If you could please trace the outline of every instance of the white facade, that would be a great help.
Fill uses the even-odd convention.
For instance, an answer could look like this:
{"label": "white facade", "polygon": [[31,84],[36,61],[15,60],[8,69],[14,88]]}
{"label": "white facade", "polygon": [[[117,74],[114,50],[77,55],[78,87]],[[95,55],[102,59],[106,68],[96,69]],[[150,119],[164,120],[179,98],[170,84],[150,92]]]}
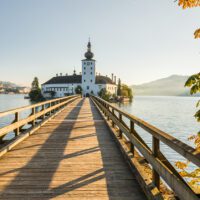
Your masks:
{"label": "white facade", "polygon": [[90,94],[97,95],[99,95],[98,94],[100,90],[105,88],[108,92],[112,94],[117,94],[116,78],[114,82],[112,74],[112,79],[108,78],[110,77],[104,76],[96,75],[96,68],[95,64],[96,60],[92,59],[94,55],[91,51],[91,45],[89,41],[88,44],[88,49],[86,53],[85,54],[85,58],[87,59],[82,60],[82,71],[81,75],[76,75],[76,73],[74,70],[74,74],[69,76],[70,75],[62,76],[62,75],[54,77],[42,85],[42,93],[46,98],[57,97],[62,97],[70,95],[75,94],[75,90],[77,86],[81,86],[82,90],[82,95],[85,96],[89,96]]}
{"label": "white facade", "polygon": [[96,75],[95,64],[95,60],[88,60],[84,59],[86,60],[82,60],[82,83],[83,95],[92,94],[93,94],[97,95],[96,84]]}

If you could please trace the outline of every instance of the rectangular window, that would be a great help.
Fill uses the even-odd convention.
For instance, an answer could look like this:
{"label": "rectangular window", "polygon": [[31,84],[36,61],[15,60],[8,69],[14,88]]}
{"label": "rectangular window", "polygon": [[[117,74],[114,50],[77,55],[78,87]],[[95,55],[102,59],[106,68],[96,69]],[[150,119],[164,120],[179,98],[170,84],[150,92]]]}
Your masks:
{"label": "rectangular window", "polygon": [[89,86],[87,86],[87,90],[89,90]]}
{"label": "rectangular window", "polygon": [[92,83],[92,80],[91,81]]}
{"label": "rectangular window", "polygon": [[92,75],[92,71],[90,74]]}

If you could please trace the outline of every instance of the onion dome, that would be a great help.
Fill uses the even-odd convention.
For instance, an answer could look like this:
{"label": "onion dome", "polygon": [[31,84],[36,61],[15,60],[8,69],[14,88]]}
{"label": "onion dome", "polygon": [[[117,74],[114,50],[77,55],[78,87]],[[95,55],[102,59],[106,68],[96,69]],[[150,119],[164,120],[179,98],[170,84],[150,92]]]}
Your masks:
{"label": "onion dome", "polygon": [[87,47],[87,52],[85,54],[85,58],[87,59],[91,59],[95,56],[94,55],[91,51],[91,44],[89,40]]}

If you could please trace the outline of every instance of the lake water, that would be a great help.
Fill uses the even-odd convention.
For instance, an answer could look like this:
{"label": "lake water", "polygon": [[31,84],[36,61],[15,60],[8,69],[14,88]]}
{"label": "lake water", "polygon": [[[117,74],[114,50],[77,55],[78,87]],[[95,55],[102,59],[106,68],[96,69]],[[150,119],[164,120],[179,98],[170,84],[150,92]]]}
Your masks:
{"label": "lake water", "polygon": [[[197,97],[166,97],[156,96],[136,96],[131,104],[122,104],[118,106],[125,111],[134,115],[155,126],[165,132],[194,147],[194,143],[192,141],[188,141],[189,136],[197,133],[200,129],[200,125],[193,116],[197,109],[196,104],[199,98]],[[173,163],[178,160],[185,160],[181,156],[169,148],[165,145],[161,143],[161,150],[164,155]],[[147,144],[151,147],[152,139],[151,135],[142,129],[136,126],[136,131],[140,134]],[[192,165],[190,165],[189,169],[193,169],[195,167]]]}
{"label": "lake water", "polygon": [[[1,112],[13,109],[24,106],[30,105],[31,103],[28,99],[24,99],[24,95],[20,94],[14,95],[16,94],[11,95],[7,94],[0,94],[0,112]],[[10,115],[0,118],[0,127],[1,127],[5,126],[9,124],[14,120],[14,116],[13,115]],[[25,111],[20,115],[20,119],[21,118],[25,117],[30,114],[30,111]],[[12,133],[11,133],[4,138],[6,139],[11,139],[14,135],[13,131]]]}
{"label": "lake water", "polygon": [[[136,116],[166,132],[172,135],[182,141],[188,144],[193,146],[193,142],[187,140],[189,136],[198,132],[200,128],[200,123],[197,123],[193,116],[196,110],[195,106],[198,99],[197,97],[161,97],[139,96],[134,98],[133,102],[130,104],[124,104],[118,105],[120,108]],[[24,95],[0,95],[0,112],[11,109],[23,106],[30,105],[30,100],[24,99]],[[174,163],[177,159],[182,159],[178,154],[170,149],[166,145],[161,144],[161,149],[164,154]],[[143,137],[149,146],[151,146],[151,142],[152,140],[150,134],[144,131],[140,128],[136,127],[137,132]],[[4,126],[12,121],[13,117],[9,116],[2,119],[0,117],[0,127]],[[29,113],[24,114],[28,115]]]}

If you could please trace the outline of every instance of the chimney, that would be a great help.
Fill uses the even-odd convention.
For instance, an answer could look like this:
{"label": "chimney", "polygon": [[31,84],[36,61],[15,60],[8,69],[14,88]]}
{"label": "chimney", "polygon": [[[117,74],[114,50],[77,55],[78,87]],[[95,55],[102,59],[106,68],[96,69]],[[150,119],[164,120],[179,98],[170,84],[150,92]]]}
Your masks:
{"label": "chimney", "polygon": [[66,76],[68,76],[68,73],[66,73]]}
{"label": "chimney", "polygon": [[116,85],[116,76],[114,76],[114,82]]}
{"label": "chimney", "polygon": [[58,73],[57,72],[56,77],[58,77]]}
{"label": "chimney", "polygon": [[114,74],[112,72],[111,76],[112,82],[114,81],[113,78]]}
{"label": "chimney", "polygon": [[62,76],[62,73],[60,73],[60,76]]}

